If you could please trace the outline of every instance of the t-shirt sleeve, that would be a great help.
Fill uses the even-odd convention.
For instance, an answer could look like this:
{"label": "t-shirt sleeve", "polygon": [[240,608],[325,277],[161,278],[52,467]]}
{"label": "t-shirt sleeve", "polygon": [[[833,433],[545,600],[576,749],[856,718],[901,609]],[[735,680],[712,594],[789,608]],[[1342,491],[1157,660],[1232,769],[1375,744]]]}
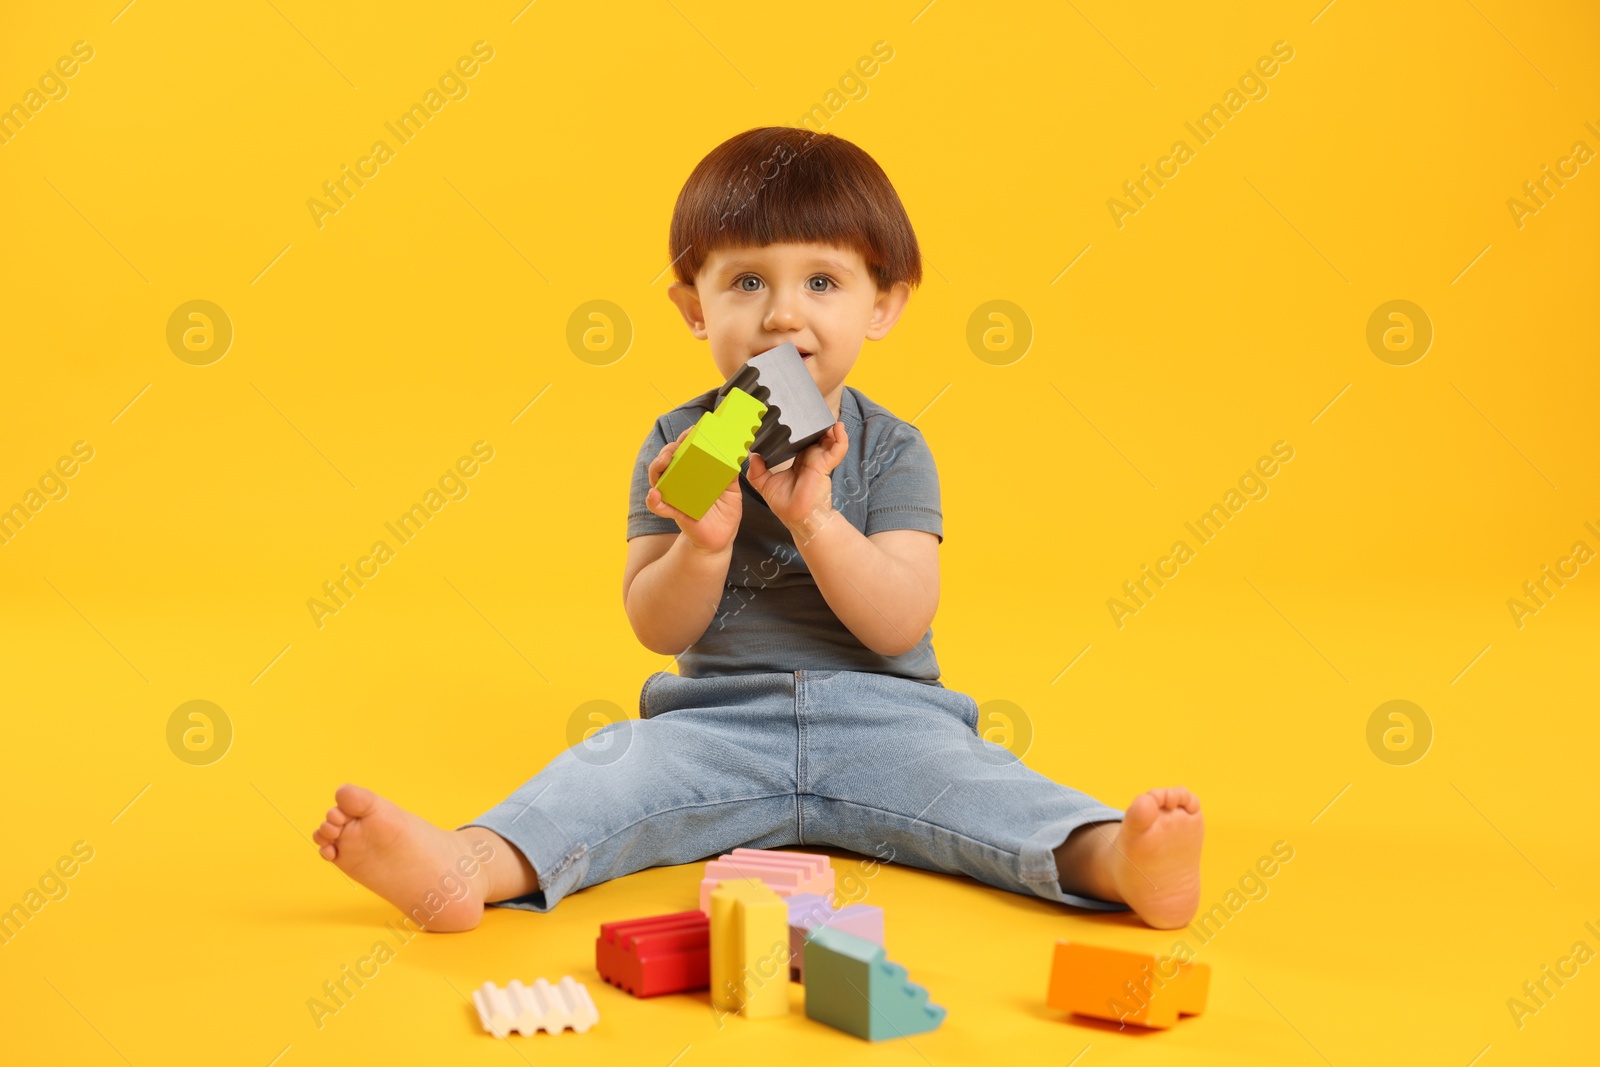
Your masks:
{"label": "t-shirt sleeve", "polygon": [[943,540],[941,499],[937,470],[931,451],[921,433],[908,423],[898,422],[869,451],[863,462],[863,469],[868,488],[864,534],[869,535],[887,530],[908,529],[930,532]]}
{"label": "t-shirt sleeve", "polygon": [[646,506],[645,501],[649,488],[648,465],[668,442],[661,420],[657,419],[638,453],[633,471],[630,492],[630,501],[627,525],[627,538],[631,539],[641,535],[679,532],[679,527],[674,520],[654,514]]}

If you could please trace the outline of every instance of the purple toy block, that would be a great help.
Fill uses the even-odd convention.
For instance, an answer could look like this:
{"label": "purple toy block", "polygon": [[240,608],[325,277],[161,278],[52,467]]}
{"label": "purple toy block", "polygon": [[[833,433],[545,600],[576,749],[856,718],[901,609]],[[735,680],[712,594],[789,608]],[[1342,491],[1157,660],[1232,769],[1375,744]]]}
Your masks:
{"label": "purple toy block", "polygon": [[822,926],[852,935],[880,946],[884,945],[884,913],[881,907],[863,904],[849,905],[834,911],[825,898],[816,894],[797,893],[786,899],[790,934],[790,976],[792,981],[803,981],[805,943],[809,932]]}
{"label": "purple toy block", "polygon": [[848,906],[838,910],[823,924],[831,928],[852,934],[880,946],[885,945],[884,924],[884,911],[879,907],[862,904]]}

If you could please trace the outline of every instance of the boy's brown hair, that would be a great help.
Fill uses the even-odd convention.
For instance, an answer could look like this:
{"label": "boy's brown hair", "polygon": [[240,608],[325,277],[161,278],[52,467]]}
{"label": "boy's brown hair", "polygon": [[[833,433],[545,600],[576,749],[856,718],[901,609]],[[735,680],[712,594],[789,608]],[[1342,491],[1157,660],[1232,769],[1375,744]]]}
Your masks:
{"label": "boy's brown hair", "polygon": [[670,227],[669,250],[677,280],[691,286],[710,253],[719,248],[761,246],[778,242],[823,243],[857,251],[864,258],[880,292],[901,281],[917,287],[922,277],[919,246],[905,209],[884,171],[866,152],[845,139],[800,128],[773,126],[749,129],[720,144],[699,162],[680,192]]}

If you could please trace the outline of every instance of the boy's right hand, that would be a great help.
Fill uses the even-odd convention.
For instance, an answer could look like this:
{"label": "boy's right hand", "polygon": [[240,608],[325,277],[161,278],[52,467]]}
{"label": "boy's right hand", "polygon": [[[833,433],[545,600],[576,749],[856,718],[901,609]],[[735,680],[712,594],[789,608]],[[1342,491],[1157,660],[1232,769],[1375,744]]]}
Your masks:
{"label": "boy's right hand", "polygon": [[645,502],[651,513],[676,520],[682,533],[696,548],[708,553],[719,553],[729,548],[735,538],[742,515],[742,491],[739,477],[735,478],[701,518],[697,520],[664,501],[656,484],[679,446],[692,430],[692,426],[682,431],[676,440],[665,445],[648,467],[649,488]]}

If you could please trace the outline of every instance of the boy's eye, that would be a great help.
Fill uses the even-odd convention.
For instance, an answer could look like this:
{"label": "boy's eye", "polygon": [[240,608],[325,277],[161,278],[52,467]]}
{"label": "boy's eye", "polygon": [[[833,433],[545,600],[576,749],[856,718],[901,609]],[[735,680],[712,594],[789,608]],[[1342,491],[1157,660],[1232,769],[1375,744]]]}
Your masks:
{"label": "boy's eye", "polygon": [[[734,280],[734,286],[742,292],[754,292],[758,290],[762,283],[758,276],[751,274],[744,274]],[[831,278],[825,275],[814,275],[806,281],[810,291],[819,293],[826,292],[836,285]]]}

